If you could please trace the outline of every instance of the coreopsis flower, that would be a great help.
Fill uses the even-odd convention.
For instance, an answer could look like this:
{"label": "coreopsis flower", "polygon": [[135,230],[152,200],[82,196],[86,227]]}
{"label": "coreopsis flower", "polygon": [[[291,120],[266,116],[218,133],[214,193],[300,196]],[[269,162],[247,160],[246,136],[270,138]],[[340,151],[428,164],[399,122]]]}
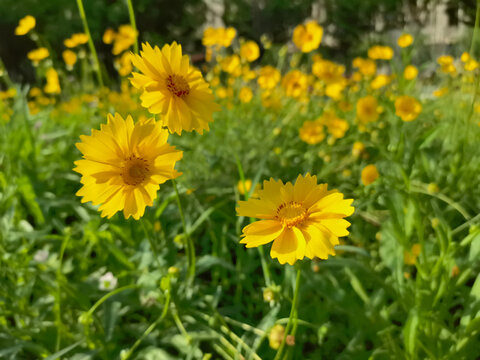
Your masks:
{"label": "coreopsis flower", "polygon": [[68,69],[72,69],[75,64],[77,61],[77,57],[76,53],[70,50],[65,50],[64,52],[63,50],[62,56],[66,65]]}
{"label": "coreopsis flower", "polygon": [[360,73],[364,76],[372,76],[376,74],[376,64],[373,60],[369,59],[364,59],[358,57],[354,59],[352,63],[353,67],[358,69]]}
{"label": "coreopsis flower", "polygon": [[128,116],[125,120],[118,114],[113,115],[109,114],[107,124],[102,124],[100,130],[93,130],[90,136],[80,136],[81,142],[76,145],[83,155],[83,159],[76,161],[74,170],[82,175],[81,182],[84,186],[75,194],[82,197],[82,203],[91,201],[95,205],[102,204],[99,208],[102,217],[110,218],[117,212],[123,210],[125,218],[133,217],[138,220],[144,213],[146,206],[152,206],[160,184],[182,175],[174,169],[175,163],[181,159],[183,154],[167,143],[168,131],[163,129],[161,123],[151,119],[139,121],[134,124],[132,117]]}
{"label": "coreopsis flower", "polygon": [[345,71],[345,67],[343,66],[327,60],[320,59],[320,60],[314,62],[312,66],[312,73],[327,84],[331,84],[339,82],[344,79],[343,75]]}
{"label": "coreopsis flower", "polygon": [[47,48],[43,47],[36,49],[29,52],[28,53],[27,55],[28,59],[32,61],[34,65],[38,65],[39,62],[49,56],[49,52]]}
{"label": "coreopsis flower", "polygon": [[280,80],[281,76],[280,71],[275,68],[269,65],[266,66],[261,68],[259,74],[257,81],[260,88],[265,89],[272,89],[277,85]]}
{"label": "coreopsis flower", "polygon": [[318,120],[327,127],[328,133],[335,139],[339,139],[343,137],[349,128],[348,122],[338,117],[335,112],[330,110],[326,110]]}
{"label": "coreopsis flower", "polygon": [[116,34],[116,32],[111,28],[107,28],[104,33],[102,37],[102,41],[106,44],[110,44],[114,41]]}
{"label": "coreopsis flower", "polygon": [[235,55],[228,56],[224,58],[221,62],[221,66],[223,71],[233,75],[235,77],[240,75],[241,73],[241,64],[240,59],[238,55],[234,54]]}
{"label": "coreopsis flower", "polygon": [[323,125],[320,121],[317,120],[313,121],[305,121],[299,131],[299,135],[301,140],[309,144],[313,145],[318,143],[322,141],[325,137]]}
{"label": "coreopsis flower", "polygon": [[365,124],[371,122],[373,122],[377,120],[379,116],[378,103],[375,97],[368,95],[358,100],[356,106],[357,119],[361,124]]}
{"label": "coreopsis flower", "polygon": [[405,33],[400,36],[397,41],[398,46],[402,48],[405,48],[409,46],[413,43],[413,36],[407,33]]}
{"label": "coreopsis flower", "polygon": [[437,63],[441,66],[440,70],[444,73],[454,75],[456,74],[456,69],[454,63],[453,65],[454,60],[452,56],[448,55],[444,55],[437,58]]}
{"label": "coreopsis flower", "polygon": [[307,53],[312,51],[318,48],[321,42],[323,34],[323,28],[315,21],[310,21],[304,24],[299,25],[294,29],[293,36],[293,42],[302,52]]}
{"label": "coreopsis flower", "polygon": [[[250,193],[250,192],[252,188],[252,180],[250,179],[245,179],[245,181],[239,180],[237,184],[237,189],[240,194],[243,195]],[[261,186],[261,185],[257,183],[250,197],[258,197],[258,190],[260,190]]]}
{"label": "coreopsis flower", "polygon": [[282,80],[282,86],[284,89],[286,95],[294,98],[298,98],[305,94],[307,90],[308,84],[308,80],[307,75],[302,72],[298,70],[292,70],[286,74]]}
{"label": "coreopsis flower", "polygon": [[365,150],[365,145],[361,142],[359,141],[355,141],[352,147],[352,154],[354,157],[358,157],[361,155],[362,155]]}
{"label": "coreopsis flower", "polygon": [[371,82],[370,85],[372,89],[376,90],[381,88],[391,83],[392,77],[388,75],[383,74],[379,74],[381,75],[377,75]]}
{"label": "coreopsis flower", "polygon": [[36,19],[32,16],[31,15],[27,15],[19,21],[19,23],[15,30],[15,35],[16,35],[20,36],[25,35],[30,32],[33,28],[35,28],[36,23]]}
{"label": "coreopsis flower", "polygon": [[204,130],[210,129],[208,123],[213,121],[212,113],[220,109],[219,105],[214,102],[214,96],[203,78],[201,73],[190,65],[188,55],[182,55],[182,46],[174,42],[170,45],[166,44],[161,50],[157,47],[153,48],[147,43],[143,44],[141,54],[132,56],[132,62],[142,73],[133,72],[130,80],[133,86],[143,91],[141,96],[142,106],[146,107],[153,114],[163,114],[162,123],[171,131],[180,135],[182,131],[196,131],[202,134]]}
{"label": "coreopsis flower", "polygon": [[118,29],[118,33],[115,33],[113,40],[113,47],[112,52],[114,55],[118,55],[124,51],[130,48],[135,42],[138,34],[131,25],[121,25]]}
{"label": "coreopsis flower", "polygon": [[271,328],[269,334],[268,332],[269,345],[272,349],[277,350],[280,346],[283,340],[284,335],[285,331],[285,327],[280,324],[276,324],[278,325],[275,325]]}
{"label": "coreopsis flower", "polygon": [[395,104],[396,115],[399,116],[402,120],[407,122],[412,121],[418,117],[422,110],[422,105],[415,98],[408,96],[401,96],[396,99]]}
{"label": "coreopsis flower", "polygon": [[257,60],[260,54],[260,50],[259,47],[256,42],[252,41],[247,41],[241,45],[240,52],[240,54],[241,58],[249,62],[253,62],[253,61]]}
{"label": "coreopsis flower", "polygon": [[242,87],[240,90],[239,94],[239,98],[242,103],[249,103],[251,100],[253,96],[253,94],[252,90],[248,87]]}
{"label": "coreopsis flower", "polygon": [[403,77],[407,80],[412,80],[416,78],[418,74],[418,70],[415,66],[411,65],[407,65],[409,66],[406,66],[403,73]]}
{"label": "coreopsis flower", "polygon": [[99,289],[102,290],[112,290],[116,288],[118,280],[111,272],[107,272],[99,278]]}
{"label": "coreopsis flower", "polygon": [[468,59],[470,60],[466,62],[464,66],[464,69],[467,71],[472,71],[476,70],[479,66],[479,64],[476,60],[472,59]]}
{"label": "coreopsis flower", "polygon": [[367,186],[371,184],[376,181],[376,180],[379,176],[379,173],[375,165],[371,164],[364,167],[361,173],[361,179],[364,186]]}
{"label": "coreopsis flower", "polygon": [[232,27],[225,28],[221,27],[219,28],[207,27],[204,31],[202,42],[204,46],[215,46],[219,48],[222,47],[229,47],[236,35],[236,30]]}
{"label": "coreopsis flower", "polygon": [[394,52],[392,48],[388,46],[384,46],[376,45],[377,46],[372,46],[368,51],[368,56],[370,59],[377,60],[389,60],[393,58]]}
{"label": "coreopsis flower", "polygon": [[346,88],[347,84],[347,80],[343,78],[341,79],[343,80],[330,84],[328,84],[325,89],[325,95],[326,95],[334,100],[340,100],[342,97],[343,90]]}
{"label": "coreopsis flower", "polygon": [[44,88],[44,92],[48,94],[59,94],[61,91],[58,74],[56,70],[52,68],[51,68],[47,70],[46,75],[47,83]]}
{"label": "coreopsis flower", "polygon": [[317,184],[317,178],[308,174],[304,177],[299,175],[294,186],[288,181],[285,185],[281,180],[276,181],[272,178],[263,182],[263,189],[258,191],[258,199],[251,199],[238,202],[237,213],[240,216],[252,217],[262,219],[243,228],[242,239],[239,243],[246,244],[247,248],[255,247],[273,242],[270,254],[272,258],[277,258],[281,264],[287,263],[291,265],[305,257],[312,259],[316,257],[326,259],[330,255],[335,255],[334,246],[339,243],[338,237],[349,235],[347,227],[351,224],[343,218],[350,215],[355,211],[351,204],[354,199],[344,199],[344,195],[336,190],[327,190],[328,184]]}
{"label": "coreopsis flower", "polygon": [[120,57],[116,59],[114,63],[117,70],[121,76],[126,76],[130,74],[133,68],[132,65],[132,57],[130,53],[128,52],[124,52]]}
{"label": "coreopsis flower", "polygon": [[80,45],[86,44],[88,41],[88,37],[86,34],[82,33],[78,33],[74,34],[69,38],[65,40],[64,41],[64,45],[69,48],[74,48]]}
{"label": "coreopsis flower", "polygon": [[467,63],[471,58],[469,53],[467,52],[463,52],[460,58],[463,63]]}

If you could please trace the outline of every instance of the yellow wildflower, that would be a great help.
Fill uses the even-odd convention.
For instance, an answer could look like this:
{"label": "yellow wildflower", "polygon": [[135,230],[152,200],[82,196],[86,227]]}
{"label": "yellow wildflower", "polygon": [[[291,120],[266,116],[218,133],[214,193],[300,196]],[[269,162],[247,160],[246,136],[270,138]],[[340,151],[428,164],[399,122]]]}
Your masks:
{"label": "yellow wildflower", "polygon": [[249,103],[251,100],[253,96],[253,94],[252,90],[248,87],[247,88],[246,86],[241,88],[239,94],[239,98],[242,103]]}
{"label": "yellow wildflower", "polygon": [[260,51],[259,47],[256,42],[252,41],[248,41],[243,44],[242,45],[240,49],[240,54],[241,58],[249,62],[252,62],[259,58],[260,53]]}
{"label": "yellow wildflower", "polygon": [[314,21],[310,21],[305,24],[301,24],[297,26],[294,30],[293,35],[293,42],[302,52],[307,53],[312,51],[318,48],[321,42],[323,34],[323,28]]}
{"label": "yellow wildflower", "polygon": [[396,115],[400,117],[404,121],[408,122],[416,119],[422,110],[422,106],[415,98],[408,96],[401,96],[395,100],[395,105]]}
{"label": "yellow wildflower", "polygon": [[287,73],[284,77],[282,81],[282,85],[285,90],[286,95],[294,98],[298,98],[303,95],[304,95],[307,89],[308,83],[308,79],[305,74],[298,70],[292,70]]}
{"label": "yellow wildflower", "polygon": [[367,186],[375,182],[379,175],[378,171],[375,165],[371,164],[363,168],[362,172],[361,173],[361,179],[364,186]]}
{"label": "yellow wildflower", "polygon": [[376,45],[377,46],[372,46],[368,51],[368,56],[370,59],[377,60],[389,60],[393,58],[394,52],[392,48],[388,46],[384,46]]}
{"label": "yellow wildflower", "polygon": [[280,180],[276,181],[272,178],[268,181],[264,181],[262,189],[258,191],[258,199],[251,199],[238,202],[237,213],[240,216],[252,217],[262,219],[243,228],[242,239],[239,243],[246,244],[247,248],[255,247],[273,242],[270,254],[272,258],[277,258],[281,264],[287,263],[291,265],[305,257],[312,259],[316,257],[326,259],[330,255],[335,255],[334,245],[339,244],[339,237],[349,235],[347,227],[351,224],[343,218],[353,213],[354,209],[351,205],[354,199],[344,199],[344,195],[336,190],[327,191],[328,184],[317,184],[317,178],[308,174],[304,177],[299,175],[294,186],[289,182],[285,184]]}
{"label": "yellow wildflower", "polygon": [[307,143],[312,145],[316,144],[320,142],[325,138],[325,134],[323,129],[323,125],[320,121],[316,120],[317,121],[305,121],[299,131],[299,135],[301,140]]}
{"label": "yellow wildflower", "polygon": [[403,77],[407,80],[412,80],[416,78],[418,74],[418,70],[415,66],[411,65],[407,65],[409,66],[406,66],[403,73]]}
{"label": "yellow wildflower", "polygon": [[397,43],[401,48],[405,48],[409,46],[413,43],[413,36],[407,33],[405,34],[403,34],[398,38]]}
{"label": "yellow wildflower", "polygon": [[39,62],[49,56],[49,52],[46,47],[42,47],[31,51],[27,54],[28,59],[30,59],[33,63],[34,65],[38,65]]}
{"label": "yellow wildflower", "polygon": [[269,65],[266,66],[261,68],[259,74],[259,76],[257,80],[259,87],[263,89],[271,89],[275,87],[278,83],[280,81],[281,75],[279,71],[275,68]]}
{"label": "yellow wildflower", "polygon": [[379,116],[378,103],[375,97],[369,95],[359,99],[356,104],[357,118],[361,124],[365,124],[371,122],[373,122],[377,120]]}
{"label": "yellow wildflower", "polygon": [[63,50],[62,56],[66,64],[68,69],[72,69],[75,64],[77,61],[77,57],[76,53],[70,50],[65,50],[64,52]]}
{"label": "yellow wildflower", "polygon": [[51,68],[46,72],[47,83],[44,88],[45,93],[50,94],[59,94],[61,91],[58,75],[57,71],[55,69]]}
{"label": "yellow wildflower", "polygon": [[15,30],[15,35],[16,35],[20,36],[25,35],[33,29],[36,25],[36,20],[33,16],[29,15],[27,15],[19,21],[19,23]]}
{"label": "yellow wildflower", "polygon": [[85,44],[88,42],[88,37],[86,34],[82,33],[77,33],[75,34],[74,34],[69,38],[64,41],[64,45],[69,48],[74,48],[80,45]]}

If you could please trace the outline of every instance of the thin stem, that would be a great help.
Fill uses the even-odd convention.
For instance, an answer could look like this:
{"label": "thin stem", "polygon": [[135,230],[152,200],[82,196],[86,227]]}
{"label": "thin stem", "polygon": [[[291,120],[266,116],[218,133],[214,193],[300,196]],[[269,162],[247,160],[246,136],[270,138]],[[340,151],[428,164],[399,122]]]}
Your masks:
{"label": "thin stem", "polygon": [[180,197],[175,180],[172,179],[173,186],[175,191],[177,203],[179,210],[180,215],[185,236],[187,241],[186,251],[188,260],[187,281],[190,286],[193,282],[195,277],[195,265],[196,261],[194,244],[190,236],[186,225],[185,218],[183,210],[181,203]]}
{"label": "thin stem", "polygon": [[143,341],[156,327],[165,317],[166,316],[168,311],[171,298],[170,292],[169,290],[166,294],[165,304],[163,310],[161,314],[145,331],[142,335],[134,344],[122,358],[122,360],[128,360],[136,349]]}
{"label": "thin stem", "polygon": [[289,319],[287,324],[281,344],[275,356],[274,360],[280,360],[285,346],[287,336],[289,331],[293,324],[295,331],[297,327],[297,312],[298,300],[300,284],[301,274],[301,270],[300,266],[297,266],[297,271],[295,287]]}
{"label": "thin stem", "polygon": [[85,32],[88,37],[88,44],[91,52],[94,58],[95,65],[94,68],[95,68],[98,82],[101,89],[104,87],[103,80],[101,72],[100,64],[96,50],[92,39],[87,20],[82,0],[77,0],[77,3],[80,14]]}
{"label": "thin stem", "polygon": [[137,285],[133,284],[132,285],[128,285],[123,287],[118,288],[106,294],[101,298],[89,309],[87,313],[88,317],[92,316],[98,307],[111,297],[119,293],[129,289],[133,289],[138,287]]}
{"label": "thin stem", "polygon": [[60,351],[62,327],[63,327],[61,316],[61,286],[62,266],[63,258],[66,247],[70,238],[70,234],[68,232],[65,236],[62,242],[60,251],[59,256],[59,262],[56,274],[57,282],[57,290],[56,299],[57,303],[55,308],[56,310],[55,314],[56,320],[57,331],[56,344],[56,352]]}
{"label": "thin stem", "polygon": [[[265,257],[265,253],[262,245],[257,247],[260,257],[262,269],[267,287],[272,284],[271,277],[269,269],[268,264]],[[234,154],[239,174],[242,184],[244,191],[244,198],[246,202],[249,197],[249,192],[246,191],[244,171],[241,163],[237,154],[234,151]],[[255,220],[252,218],[249,219],[251,223]]]}
{"label": "thin stem", "polygon": [[135,35],[134,49],[134,53],[137,54],[139,53],[138,38],[138,34],[137,30],[135,17],[133,8],[131,0],[127,0],[127,4],[129,15],[130,23],[134,31]]}
{"label": "thin stem", "polygon": [[159,255],[155,244],[151,236],[150,235],[146,225],[145,222],[144,218],[141,218],[140,221],[142,225],[145,235],[149,243],[151,249],[155,258],[155,260],[159,269],[161,269],[161,265],[159,261]]}

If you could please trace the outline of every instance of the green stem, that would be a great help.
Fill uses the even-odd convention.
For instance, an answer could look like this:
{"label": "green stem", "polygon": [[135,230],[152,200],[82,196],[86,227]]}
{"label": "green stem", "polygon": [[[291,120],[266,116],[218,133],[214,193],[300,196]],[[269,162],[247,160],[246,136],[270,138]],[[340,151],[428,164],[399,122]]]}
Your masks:
{"label": "green stem", "polygon": [[87,313],[87,317],[91,317],[98,307],[111,297],[119,293],[129,289],[133,289],[138,287],[137,285],[133,284],[118,288],[108,293],[101,298],[89,309]]}
{"label": "green stem", "polygon": [[188,261],[187,280],[188,284],[192,285],[195,277],[195,265],[196,261],[194,244],[190,236],[186,225],[185,218],[183,210],[181,203],[180,197],[175,180],[172,179],[173,186],[175,191],[177,202],[184,232],[187,242],[186,250],[187,254]]}
{"label": "green stem", "polygon": [[63,326],[61,316],[61,287],[62,265],[65,250],[67,246],[71,234],[67,233],[64,238],[62,242],[60,251],[59,256],[59,262],[56,274],[57,282],[57,290],[56,299],[57,303],[55,308],[56,310],[55,314],[57,330],[56,345],[56,352],[60,351],[61,339],[62,328]]}
{"label": "green stem", "polygon": [[87,20],[82,0],[77,0],[77,3],[80,14],[85,32],[88,37],[88,44],[91,52],[94,58],[95,64],[94,69],[95,67],[98,82],[101,89],[104,87],[103,80],[101,72],[100,64],[96,50],[92,39]]}
{"label": "green stem", "polygon": [[138,34],[137,30],[135,17],[133,8],[131,0],[127,0],[127,4],[129,15],[130,23],[134,31],[135,35],[134,49],[134,53],[137,54],[139,53],[138,38]]}
{"label": "green stem", "polygon": [[155,262],[156,262],[159,269],[160,270],[161,269],[161,265],[159,261],[159,255],[155,244],[152,238],[149,234],[149,232],[145,223],[144,217],[139,220],[142,226],[146,237],[149,243],[151,249],[155,258]]}
{"label": "green stem", "polygon": [[166,294],[165,304],[163,310],[161,314],[145,331],[142,335],[134,344],[128,351],[125,355],[121,356],[122,360],[128,360],[136,349],[143,341],[156,327],[165,317],[168,311],[171,297],[170,292],[169,290]]}
{"label": "green stem", "polygon": [[289,319],[287,324],[281,344],[275,356],[274,360],[280,360],[285,346],[287,336],[293,324],[295,331],[297,327],[297,310],[299,293],[301,274],[301,270],[300,266],[297,266],[297,271],[295,287]]}
{"label": "green stem", "polygon": [[[269,269],[268,264],[265,257],[265,253],[262,245],[257,247],[260,257],[262,269],[264,275],[266,286],[268,287],[272,284],[271,277]],[[239,174],[243,186],[244,192],[244,198],[246,202],[249,197],[249,192],[246,191],[244,171],[241,163],[237,154],[234,151],[234,154]],[[251,223],[255,220],[252,218],[249,219]]]}

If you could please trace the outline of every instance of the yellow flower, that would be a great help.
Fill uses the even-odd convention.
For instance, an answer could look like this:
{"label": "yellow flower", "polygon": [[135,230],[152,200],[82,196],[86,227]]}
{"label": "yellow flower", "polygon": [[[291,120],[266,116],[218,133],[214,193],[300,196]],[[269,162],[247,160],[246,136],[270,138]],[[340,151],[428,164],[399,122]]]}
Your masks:
{"label": "yellow flower", "polygon": [[130,80],[134,87],[143,91],[141,96],[142,106],[146,107],[153,114],[163,114],[162,123],[171,131],[180,135],[182,131],[196,131],[202,134],[204,130],[210,129],[208,123],[213,121],[212,113],[221,109],[214,101],[214,97],[208,85],[199,71],[190,66],[188,55],[182,55],[182,46],[173,41],[172,45],[165,44],[161,50],[157,47],[153,48],[147,43],[142,45],[141,56],[135,54],[132,58],[132,62],[143,74],[133,72]]}
{"label": "yellow flower", "polygon": [[413,43],[413,36],[409,34],[403,34],[398,38],[397,42],[400,48],[405,48],[409,46]]}
{"label": "yellow flower", "polygon": [[367,186],[375,182],[379,175],[378,171],[375,165],[371,164],[363,168],[362,172],[361,173],[361,179],[364,186]]}
{"label": "yellow flower", "polygon": [[302,52],[307,53],[312,51],[318,48],[321,42],[323,34],[323,29],[317,22],[313,21],[308,21],[305,25],[301,24],[295,27],[293,34],[293,42]]}
{"label": "yellow flower", "polygon": [[404,263],[407,265],[414,265],[416,264],[416,260],[419,255],[421,252],[421,245],[417,243],[413,245],[410,251],[404,251]]}
{"label": "yellow flower", "polygon": [[287,73],[284,77],[282,81],[282,85],[285,90],[286,95],[294,98],[298,98],[303,95],[304,95],[307,89],[308,83],[308,79],[305,74],[298,70],[292,70]]}
{"label": "yellow flower", "polygon": [[439,89],[438,89],[433,92],[433,95],[436,97],[441,97],[447,94],[449,90],[448,87],[444,87]]}
{"label": "yellow flower", "polygon": [[407,65],[404,70],[403,77],[407,80],[412,80],[416,78],[418,74],[418,70],[415,66],[411,65]]}
{"label": "yellow flower", "polygon": [[476,70],[479,66],[479,64],[476,60],[472,59],[469,60],[469,61],[465,63],[464,68],[467,71],[472,71]]}
{"label": "yellow flower", "polygon": [[64,45],[69,48],[74,48],[80,45],[84,44],[88,42],[88,37],[86,34],[82,33],[77,33],[75,34],[74,34],[69,38],[64,41]]}
{"label": "yellow flower", "polygon": [[348,122],[342,119],[338,118],[334,111],[330,110],[326,110],[318,120],[320,122],[326,126],[329,133],[334,139],[338,139],[344,137],[345,133],[349,128]]}
{"label": "yellow flower", "polygon": [[375,90],[378,89],[379,89],[387,85],[391,82],[391,76],[386,75],[384,74],[380,74],[375,77],[370,84],[371,88]]}
{"label": "yellow flower", "polygon": [[88,136],[84,135],[80,137],[81,142],[76,145],[83,155],[83,159],[76,161],[74,170],[82,175],[81,182],[84,186],[75,194],[82,197],[82,203],[91,201],[95,205],[102,204],[98,210],[102,212],[101,216],[110,218],[118,211],[123,210],[125,218],[133,217],[138,220],[144,213],[146,206],[152,206],[160,184],[177,177],[182,174],[174,170],[175,162],[182,158],[182,152],[167,144],[168,132],[163,129],[161,122],[155,122],[153,118],[134,124],[132,117],[128,116],[125,120],[118,114],[114,116],[109,114],[107,124],[102,124],[100,130],[92,130],[92,135]]}
{"label": "yellow flower", "polygon": [[374,61],[370,59],[364,59],[358,57],[354,59],[352,63],[353,67],[358,68],[360,73],[365,76],[371,76],[375,75],[376,71],[376,65]]}
{"label": "yellow flower", "polygon": [[129,75],[132,71],[133,67],[132,66],[132,57],[131,53],[127,52],[124,52],[120,57],[115,60],[115,66],[121,76],[125,76]]}
{"label": "yellow flower", "polygon": [[[240,180],[239,180],[237,184],[237,188],[238,192],[242,195],[248,194],[251,190],[252,186],[252,180],[250,179],[245,179],[245,181],[244,182]],[[250,197],[254,197],[252,198],[259,197],[257,193],[259,189],[260,191],[261,185],[257,183]]]}
{"label": "yellow flower", "polygon": [[345,67],[343,66],[327,60],[320,59],[320,60],[314,62],[312,66],[312,73],[322,80],[327,84],[331,84],[335,83],[340,82],[344,79],[343,75],[345,71]]}
{"label": "yellow flower", "polygon": [[242,45],[240,49],[240,54],[241,58],[249,62],[252,62],[259,58],[260,52],[259,47],[256,42],[252,41],[248,41],[243,44]]}
{"label": "yellow flower", "polygon": [[372,46],[368,51],[368,56],[370,59],[377,60],[389,60],[393,58],[394,53],[392,48],[388,46],[384,46],[376,45],[377,46]]}
{"label": "yellow flower", "polygon": [[408,96],[401,96],[395,100],[395,105],[396,115],[400,117],[404,121],[408,122],[416,119],[422,110],[422,106],[415,98]]}
{"label": "yellow flower", "polygon": [[349,235],[347,227],[351,224],[343,218],[352,214],[355,210],[351,205],[354,199],[344,199],[344,195],[336,190],[327,191],[328,184],[317,184],[317,178],[308,174],[304,177],[299,175],[294,186],[289,182],[285,184],[280,180],[276,181],[272,178],[268,181],[264,181],[262,190],[257,191],[259,198],[238,202],[237,215],[262,219],[243,228],[242,239],[239,243],[246,244],[247,248],[256,247],[274,241],[270,252],[271,258],[277,258],[281,264],[287,263],[291,265],[305,257],[312,259],[316,257],[326,259],[330,255],[335,255],[334,246],[339,243],[338,237]]}
{"label": "yellow flower", "polygon": [[272,327],[268,335],[269,343],[269,345],[272,349],[277,350],[280,346],[283,340],[285,329],[283,325],[279,324],[277,324]]}
{"label": "yellow flower", "polygon": [[237,76],[241,73],[241,69],[240,60],[239,56],[234,54],[235,55],[228,56],[224,59],[221,61],[222,70],[230,74],[237,72]]}
{"label": "yellow flower", "polygon": [[102,37],[102,41],[106,44],[110,44],[114,41],[116,34],[114,30],[110,28],[107,28],[104,33]]}
{"label": "yellow flower", "polygon": [[463,52],[460,59],[464,63],[468,62],[471,58],[469,53],[467,52]]}
{"label": "yellow flower", "polygon": [[63,50],[62,56],[67,66],[67,68],[72,69],[74,65],[77,61],[77,57],[76,53],[70,50],[65,50],[64,52]]}
{"label": "yellow flower", "polygon": [[453,63],[454,60],[452,56],[448,55],[442,55],[444,56],[440,56],[437,60],[437,63],[441,66],[440,70],[444,73],[453,75],[456,74],[456,69],[454,64]]}
{"label": "yellow flower", "polygon": [[278,83],[280,80],[281,76],[279,70],[269,65],[266,66],[261,68],[260,71],[259,76],[257,80],[259,87],[263,89],[271,89],[275,87]]}
{"label": "yellow flower", "polygon": [[252,90],[248,87],[242,87],[239,93],[239,98],[242,103],[249,103],[251,100],[253,96],[253,94]]}
{"label": "yellow flower", "polygon": [[342,96],[342,93],[345,88],[347,84],[347,83],[346,79],[341,79],[343,80],[335,83],[329,84],[328,84],[325,90],[325,94],[329,97],[335,100],[340,100]]}
{"label": "yellow flower", "polygon": [[352,148],[352,155],[355,157],[359,157],[365,150],[365,146],[362,142],[358,141],[355,141]]}
{"label": "yellow flower", "polygon": [[15,30],[15,35],[22,36],[20,35],[25,35],[33,29],[36,25],[36,20],[33,16],[29,15],[27,15],[19,21],[19,23]]}
{"label": "yellow flower", "polygon": [[137,38],[138,33],[135,31],[131,25],[121,25],[118,29],[118,33],[115,34],[113,38],[113,45],[112,54],[118,55],[132,46],[135,42]]}
{"label": "yellow flower", "polygon": [[58,75],[58,74],[55,69],[51,68],[46,72],[47,83],[44,88],[45,93],[50,94],[59,94],[61,91]]}
{"label": "yellow flower", "polygon": [[369,95],[359,99],[356,104],[357,118],[361,124],[365,124],[371,122],[373,122],[377,120],[379,116],[378,103],[375,97]]}
{"label": "yellow flower", "polygon": [[202,42],[204,46],[229,47],[236,35],[236,30],[231,27],[225,28],[221,27],[219,28],[207,27],[204,31]]}
{"label": "yellow flower", "polygon": [[46,47],[42,47],[31,51],[27,54],[28,59],[29,59],[35,64],[33,65],[38,65],[39,62],[49,56],[49,52]]}
{"label": "yellow flower", "polygon": [[323,128],[322,122],[318,121],[305,121],[299,131],[299,135],[301,140],[307,143],[312,145],[316,144],[320,142],[325,138],[325,134]]}

